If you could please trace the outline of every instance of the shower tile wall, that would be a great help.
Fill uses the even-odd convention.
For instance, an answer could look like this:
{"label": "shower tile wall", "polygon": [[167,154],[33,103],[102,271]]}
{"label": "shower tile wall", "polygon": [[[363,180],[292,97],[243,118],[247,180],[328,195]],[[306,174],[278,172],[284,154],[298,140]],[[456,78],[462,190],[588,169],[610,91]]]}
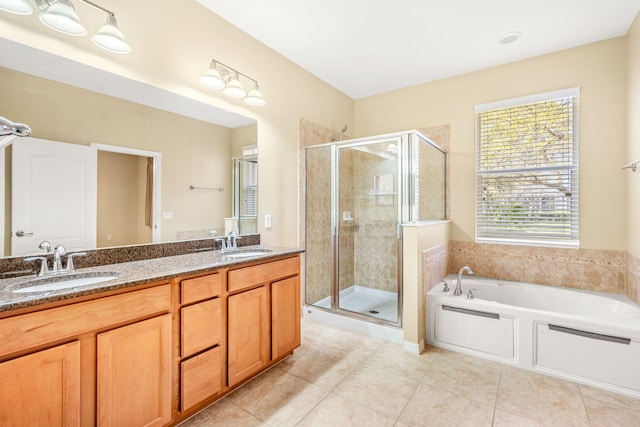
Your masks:
{"label": "shower tile wall", "polygon": [[[301,279],[313,286],[302,287],[302,300],[308,303],[315,302],[331,295],[331,258],[330,247],[331,243],[330,222],[330,171],[329,156],[324,156],[325,159],[314,165],[309,172],[308,181],[311,186],[310,191],[313,191],[312,208],[307,222],[305,215],[307,195],[306,185],[307,175],[305,148],[314,145],[326,143],[339,139],[341,133],[325,127],[308,120],[301,118],[299,122],[299,191],[300,195],[299,218],[299,242],[306,250],[303,255],[308,271],[303,270]],[[304,278],[308,273],[309,279]],[[318,184],[320,188],[313,188]],[[309,233],[305,237],[305,230]]]}
{"label": "shower tile wall", "polygon": [[306,281],[315,285],[307,289],[306,302],[311,303],[331,295],[332,262],[331,257],[331,217],[330,208],[331,204],[330,165],[329,147],[324,147],[308,151],[307,190],[310,196],[306,204],[307,214],[307,240],[305,244],[306,250]]}
{"label": "shower tile wall", "polygon": [[[354,152],[350,150],[342,151],[340,158],[339,174],[340,190],[338,195],[340,211],[338,219],[339,229],[339,286],[341,291],[353,285],[354,284],[355,236],[360,234],[359,225],[359,218],[355,211],[354,181],[355,167],[357,160]],[[342,212],[348,211],[354,219],[353,221],[344,221]]]}
{"label": "shower tile wall", "polygon": [[[354,155],[354,189],[355,195],[353,217],[357,226],[354,231],[354,249],[355,257],[358,261],[355,266],[353,284],[374,289],[397,292],[398,282],[397,270],[398,266],[397,257],[398,192],[397,171],[397,162],[364,152],[352,151]],[[386,195],[386,188],[382,189],[385,195],[374,195],[376,190],[374,183],[376,176],[380,180],[393,182],[391,191],[394,195]]]}
{"label": "shower tile wall", "polygon": [[[449,200],[450,196],[450,163],[449,159],[450,135],[450,125],[440,125],[427,128],[416,129],[421,133],[430,139],[445,151],[446,164],[445,175],[445,208],[446,206],[445,218],[450,218],[449,208],[450,204]],[[442,184],[434,184],[433,188],[438,190],[432,194],[438,194],[440,198],[442,193],[439,190]],[[439,200],[429,206],[440,206],[440,202]],[[437,158],[430,155],[429,159],[433,161]],[[421,206],[421,210],[426,207]],[[434,218],[438,216],[428,216]],[[441,177],[441,174],[435,175]],[[438,164],[438,168],[442,165]],[[422,214],[420,217],[423,218]]]}

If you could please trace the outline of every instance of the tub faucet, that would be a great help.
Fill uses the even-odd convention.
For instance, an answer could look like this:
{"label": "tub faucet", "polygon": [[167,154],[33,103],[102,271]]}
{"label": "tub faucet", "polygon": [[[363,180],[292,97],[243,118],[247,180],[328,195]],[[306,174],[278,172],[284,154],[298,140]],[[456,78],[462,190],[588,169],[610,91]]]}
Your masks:
{"label": "tub faucet", "polygon": [[474,274],[472,270],[467,266],[463,266],[459,271],[457,283],[453,294],[455,296],[461,296],[462,294],[462,290],[461,285],[462,281],[463,273],[468,273],[466,274],[472,275]]}

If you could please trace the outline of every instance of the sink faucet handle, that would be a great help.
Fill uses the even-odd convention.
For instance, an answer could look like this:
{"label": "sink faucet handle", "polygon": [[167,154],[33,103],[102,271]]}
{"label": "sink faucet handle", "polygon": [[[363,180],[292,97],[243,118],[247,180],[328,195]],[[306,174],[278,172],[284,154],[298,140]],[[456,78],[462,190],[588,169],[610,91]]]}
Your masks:
{"label": "sink faucet handle", "polygon": [[46,253],[50,253],[51,251],[51,245],[49,241],[45,240],[39,244],[39,249],[42,249],[46,251]]}
{"label": "sink faucet handle", "polygon": [[[221,243],[220,250],[221,250],[223,251],[227,249],[227,241],[225,237],[219,237],[214,239],[215,242],[219,242]],[[214,246],[214,251],[215,249],[215,244]]]}
{"label": "sink faucet handle", "polygon": [[34,257],[30,257],[24,258],[24,261],[30,262],[35,261],[41,261],[40,270],[37,274],[38,277],[43,276],[48,272],[47,261],[47,257],[35,256]]}
{"label": "sink faucet handle", "polygon": [[67,255],[67,264],[65,270],[66,271],[71,272],[75,272],[75,268],[73,260],[74,257],[79,256],[85,256],[88,254],[85,252],[77,252],[75,253],[71,253]]}

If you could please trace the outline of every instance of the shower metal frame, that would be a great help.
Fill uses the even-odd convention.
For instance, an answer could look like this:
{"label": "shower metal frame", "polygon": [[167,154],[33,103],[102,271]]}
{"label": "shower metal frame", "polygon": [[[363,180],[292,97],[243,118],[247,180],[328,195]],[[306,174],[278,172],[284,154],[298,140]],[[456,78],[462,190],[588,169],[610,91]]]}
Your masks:
{"label": "shower metal frame", "polygon": [[[402,230],[403,224],[417,221],[415,208],[417,192],[413,167],[416,151],[415,138],[420,138],[444,154],[444,150],[428,138],[416,131],[401,132],[327,143],[309,146],[305,150],[329,146],[331,159],[331,208],[331,253],[332,267],[331,278],[332,282],[331,307],[327,309],[307,303],[305,298],[305,304],[320,310],[332,312],[349,317],[373,323],[402,328],[403,290],[403,239]],[[386,320],[344,309],[339,307],[339,294],[340,290],[339,275],[339,196],[338,192],[339,184],[338,172],[340,167],[339,156],[339,150],[349,148],[366,146],[377,142],[395,142],[398,148],[397,171],[398,183],[396,227],[397,263],[397,317],[395,322]],[[305,291],[307,278],[305,273]],[[444,209],[446,213],[446,197]],[[444,160],[446,170],[446,156]]]}

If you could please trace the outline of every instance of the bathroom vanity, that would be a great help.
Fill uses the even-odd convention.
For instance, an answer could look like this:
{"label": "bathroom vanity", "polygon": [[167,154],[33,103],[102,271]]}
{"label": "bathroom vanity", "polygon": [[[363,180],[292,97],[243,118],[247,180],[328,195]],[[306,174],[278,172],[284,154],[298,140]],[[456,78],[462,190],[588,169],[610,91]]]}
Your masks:
{"label": "bathroom vanity", "polygon": [[212,251],[84,269],[88,272],[106,270],[119,273],[117,278],[94,285],[57,291],[16,294],[24,279],[0,280],[0,426],[45,425],[85,426],[98,425],[123,426],[154,426],[175,425],[292,353],[300,344],[300,249],[269,248],[269,252],[247,256],[231,257]]}

